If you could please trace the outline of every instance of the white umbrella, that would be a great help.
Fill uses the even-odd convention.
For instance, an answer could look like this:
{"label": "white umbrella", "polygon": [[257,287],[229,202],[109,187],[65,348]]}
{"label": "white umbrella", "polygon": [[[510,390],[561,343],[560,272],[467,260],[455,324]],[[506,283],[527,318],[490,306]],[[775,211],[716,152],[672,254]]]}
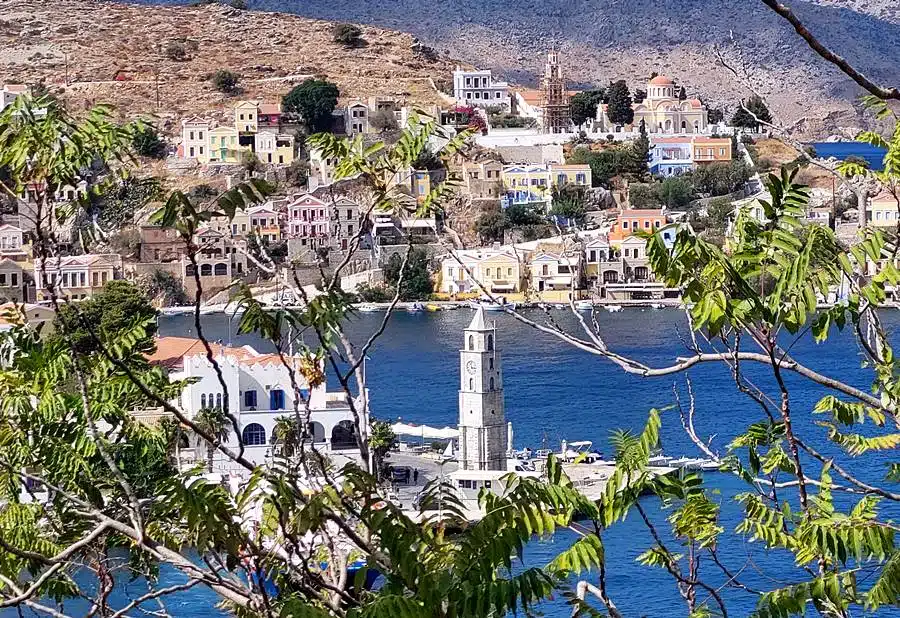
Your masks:
{"label": "white umbrella", "polygon": [[425,425],[414,425],[406,423],[395,423],[391,428],[395,434],[418,436],[424,439],[450,439],[457,438],[459,433],[458,429],[450,427],[438,428]]}

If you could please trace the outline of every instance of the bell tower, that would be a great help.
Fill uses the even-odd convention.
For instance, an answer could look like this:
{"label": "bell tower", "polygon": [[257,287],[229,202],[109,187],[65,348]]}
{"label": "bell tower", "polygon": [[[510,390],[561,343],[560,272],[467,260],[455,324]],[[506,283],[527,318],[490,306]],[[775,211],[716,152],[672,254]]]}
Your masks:
{"label": "bell tower", "polygon": [[462,470],[506,470],[507,436],[500,354],[497,347],[495,326],[488,326],[485,321],[483,308],[479,307],[471,323],[464,331],[463,347],[460,351],[459,431],[459,463]]}

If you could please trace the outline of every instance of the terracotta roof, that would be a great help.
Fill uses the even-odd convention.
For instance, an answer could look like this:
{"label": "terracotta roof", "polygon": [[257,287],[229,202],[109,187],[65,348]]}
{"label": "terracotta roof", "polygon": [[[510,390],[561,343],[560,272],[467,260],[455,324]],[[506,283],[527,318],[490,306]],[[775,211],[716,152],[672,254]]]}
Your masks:
{"label": "terracotta roof", "polygon": [[260,114],[273,115],[281,114],[281,106],[276,103],[261,103],[258,107],[258,111]]}
{"label": "terracotta roof", "polygon": [[[206,357],[207,353],[206,347],[200,339],[180,337],[159,337],[156,341],[156,351],[147,357],[148,362],[170,368],[178,368],[183,366],[184,357],[197,356]],[[261,364],[272,363],[281,364],[281,358],[276,354],[259,354],[248,347],[229,347],[216,343],[210,342],[210,348],[213,353],[214,357],[225,356],[238,360],[241,364]],[[290,356],[285,360],[291,360]]]}
{"label": "terracotta roof", "polygon": [[896,205],[900,197],[900,188],[897,189],[896,195],[887,188],[883,188],[878,194],[871,198],[871,202],[887,202],[891,204]]}
{"label": "terracotta roof", "polygon": [[626,217],[630,218],[643,217],[663,217],[664,215],[663,210],[637,209],[623,210],[619,215],[619,218]]}
{"label": "terracotta roof", "polygon": [[648,84],[661,86],[668,85],[674,85],[674,82],[670,78],[660,75],[650,80]]}
{"label": "terracotta roof", "polygon": [[518,89],[516,91],[523,100],[530,105],[537,106],[541,103],[543,94],[541,90],[533,89]]}

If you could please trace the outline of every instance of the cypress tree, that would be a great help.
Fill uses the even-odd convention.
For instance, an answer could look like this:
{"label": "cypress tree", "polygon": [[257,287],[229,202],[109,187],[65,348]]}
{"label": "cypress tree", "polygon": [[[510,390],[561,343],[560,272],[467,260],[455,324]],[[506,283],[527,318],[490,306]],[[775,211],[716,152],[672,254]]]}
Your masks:
{"label": "cypress tree", "polygon": [[609,98],[607,112],[610,122],[619,125],[626,125],[633,123],[634,113],[632,107],[632,100],[631,95],[625,80],[620,80],[610,85],[608,92]]}

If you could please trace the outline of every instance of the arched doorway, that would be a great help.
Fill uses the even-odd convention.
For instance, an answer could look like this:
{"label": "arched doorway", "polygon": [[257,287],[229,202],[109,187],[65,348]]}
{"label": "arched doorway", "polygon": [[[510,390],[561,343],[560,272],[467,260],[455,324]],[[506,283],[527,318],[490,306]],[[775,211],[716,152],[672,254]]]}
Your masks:
{"label": "arched doorway", "polygon": [[323,443],[326,441],[325,432],[324,426],[320,423],[315,421],[311,421],[308,426],[308,433],[310,438],[312,439],[313,443]]}
{"label": "arched doorway", "polygon": [[228,268],[226,263],[216,263],[214,271],[215,275],[219,276],[228,274],[227,272]]}
{"label": "arched doorway", "polygon": [[664,128],[664,132],[669,133],[671,133],[673,129],[673,124],[671,119],[667,119],[665,122]]}
{"label": "arched doorway", "polygon": [[617,271],[612,270],[608,270],[603,272],[603,283],[617,283],[619,277]]}
{"label": "arched doorway", "polygon": [[203,276],[210,276],[212,273],[212,265],[207,263],[208,264],[202,264],[200,267],[200,275]]}
{"label": "arched doorway", "polygon": [[331,449],[338,450],[351,448],[355,448],[357,444],[354,434],[354,426],[352,421],[346,420],[340,422],[332,429],[331,440]]}
{"label": "arched doorway", "polygon": [[643,281],[647,279],[649,275],[649,271],[647,267],[641,266],[635,268],[634,273],[636,280]]}

